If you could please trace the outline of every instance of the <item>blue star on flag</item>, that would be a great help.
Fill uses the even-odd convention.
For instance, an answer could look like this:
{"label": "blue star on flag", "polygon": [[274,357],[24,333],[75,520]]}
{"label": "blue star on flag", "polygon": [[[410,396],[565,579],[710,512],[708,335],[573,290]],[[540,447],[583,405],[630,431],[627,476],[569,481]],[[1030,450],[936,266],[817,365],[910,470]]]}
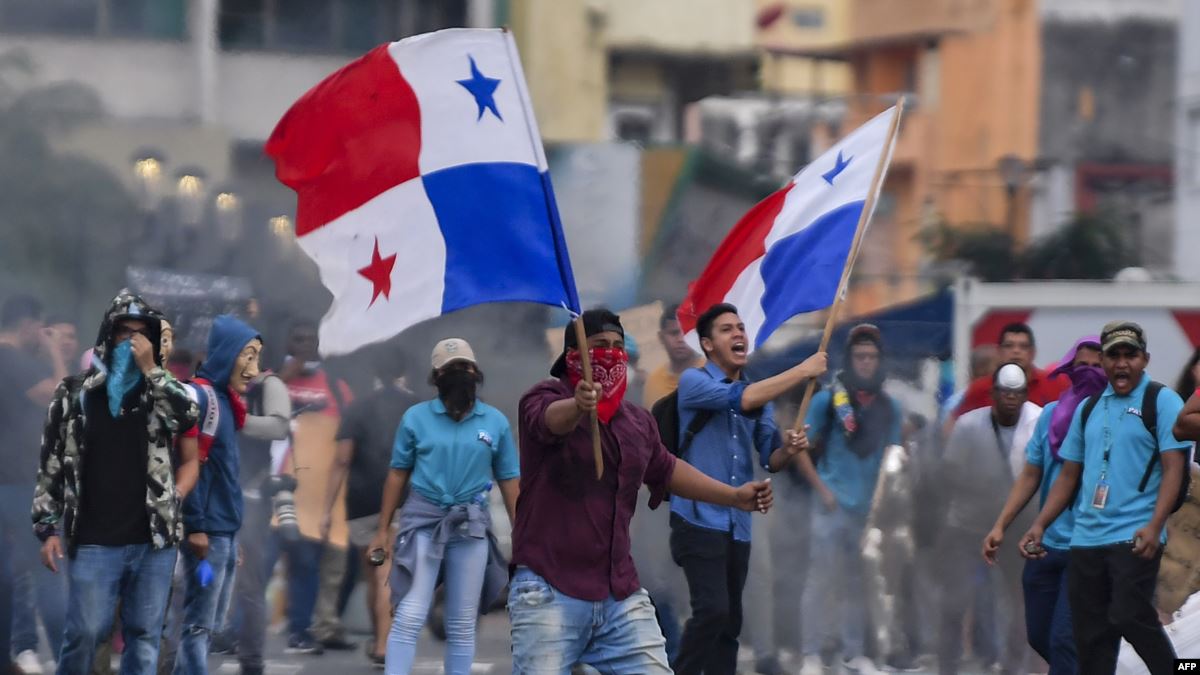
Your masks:
{"label": "blue star on flag", "polygon": [[504,121],[494,101],[494,92],[502,81],[499,79],[489,78],[483,75],[477,66],[473,56],[469,56],[471,71],[471,78],[456,81],[474,97],[478,107],[478,114],[477,121],[481,120],[485,110],[490,110],[498,120]]}
{"label": "blue star on flag", "polygon": [[848,159],[843,159],[842,151],[839,151],[833,168],[824,174],[822,176],[825,181],[831,185],[833,185],[835,178],[846,169],[853,159],[853,155]]}

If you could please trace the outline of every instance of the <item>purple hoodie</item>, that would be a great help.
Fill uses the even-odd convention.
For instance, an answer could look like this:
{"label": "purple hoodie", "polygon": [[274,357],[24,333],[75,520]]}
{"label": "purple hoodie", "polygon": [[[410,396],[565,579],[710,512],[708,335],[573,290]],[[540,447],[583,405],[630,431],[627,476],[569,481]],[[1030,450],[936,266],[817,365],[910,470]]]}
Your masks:
{"label": "purple hoodie", "polygon": [[1049,433],[1049,440],[1052,454],[1055,459],[1059,459],[1059,450],[1068,432],[1076,409],[1081,402],[1094,395],[1103,391],[1107,384],[1107,377],[1101,369],[1093,367],[1074,368],[1073,363],[1079,349],[1085,345],[1100,350],[1100,338],[1094,335],[1080,338],[1062,360],[1051,376],[1066,374],[1073,386],[1060,395],[1057,406],[1052,412]]}

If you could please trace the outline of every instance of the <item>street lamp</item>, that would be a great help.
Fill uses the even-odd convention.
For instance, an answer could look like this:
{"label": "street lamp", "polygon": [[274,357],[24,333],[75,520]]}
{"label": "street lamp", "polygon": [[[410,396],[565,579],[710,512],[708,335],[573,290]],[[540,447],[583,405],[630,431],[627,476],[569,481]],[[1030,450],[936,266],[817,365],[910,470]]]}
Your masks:
{"label": "street lamp", "polygon": [[165,157],[154,149],[143,148],[135,152],[132,158],[135,187],[138,204],[143,212],[149,212],[156,209],[161,199],[161,188],[165,162]]}
{"label": "street lamp", "polygon": [[205,172],[197,167],[185,167],[176,172],[176,197],[181,223],[190,228],[196,228],[203,219],[205,208]]}
{"label": "street lamp", "polygon": [[272,234],[282,240],[286,241],[292,231],[292,223],[290,217],[286,215],[279,215],[269,219],[269,224]]}
{"label": "street lamp", "polygon": [[217,232],[220,239],[228,243],[237,241],[241,234],[242,228],[242,200],[236,193],[229,189],[221,189],[214,199],[216,218]]}
{"label": "street lamp", "polygon": [[1028,164],[1021,158],[1012,154],[1008,154],[999,158],[997,165],[999,173],[1004,183],[1007,197],[1006,208],[1006,227],[1015,250],[1017,240],[1017,199],[1019,190],[1025,180]]}

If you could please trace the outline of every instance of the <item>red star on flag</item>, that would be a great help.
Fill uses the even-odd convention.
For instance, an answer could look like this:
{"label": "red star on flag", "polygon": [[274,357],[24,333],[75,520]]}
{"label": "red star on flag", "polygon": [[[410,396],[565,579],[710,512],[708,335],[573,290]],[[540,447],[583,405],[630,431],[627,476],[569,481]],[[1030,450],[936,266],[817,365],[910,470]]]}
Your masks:
{"label": "red star on flag", "polygon": [[370,281],[373,285],[373,294],[369,307],[374,305],[381,293],[386,299],[390,299],[391,281],[391,276],[397,256],[393,254],[385,258],[381,257],[378,239],[376,236],[371,264],[358,270],[358,274]]}

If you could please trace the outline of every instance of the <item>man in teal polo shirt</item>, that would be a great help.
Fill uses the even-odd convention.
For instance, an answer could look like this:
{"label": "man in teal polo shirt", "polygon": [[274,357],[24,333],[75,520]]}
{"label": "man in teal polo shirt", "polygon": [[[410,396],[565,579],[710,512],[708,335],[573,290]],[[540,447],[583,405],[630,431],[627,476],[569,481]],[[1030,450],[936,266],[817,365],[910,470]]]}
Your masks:
{"label": "man in teal polo shirt", "polygon": [[[1031,558],[1044,558],[1043,540],[1047,527],[1073,502],[1075,515],[1068,572],[1068,590],[1080,673],[1115,673],[1121,637],[1129,641],[1153,675],[1173,672],[1174,649],[1159,621],[1152,601],[1166,532],[1164,526],[1174,504],[1187,457],[1188,445],[1176,439],[1171,429],[1184,405],[1180,396],[1166,387],[1157,396],[1157,423],[1153,438],[1142,421],[1143,398],[1150,381],[1144,372],[1149,360],[1143,329],[1133,322],[1112,322],[1101,333],[1102,361],[1109,383],[1083,425],[1084,404],[1077,408],[1059,454],[1064,463],[1042,510],[1021,543],[1021,554]],[[1158,454],[1143,490],[1139,485],[1154,452]]]}

